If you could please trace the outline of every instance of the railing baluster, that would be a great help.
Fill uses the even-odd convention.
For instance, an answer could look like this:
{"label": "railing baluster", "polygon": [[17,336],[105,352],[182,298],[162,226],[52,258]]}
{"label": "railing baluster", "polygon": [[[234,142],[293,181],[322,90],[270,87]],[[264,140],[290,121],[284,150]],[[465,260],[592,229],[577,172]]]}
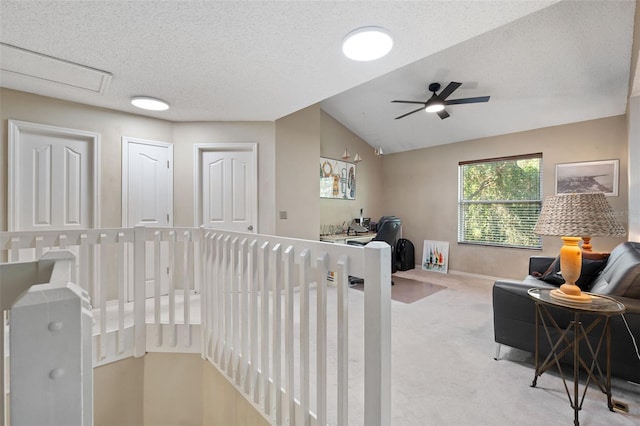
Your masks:
{"label": "railing baluster", "polygon": [[125,277],[126,273],[125,268],[125,251],[124,232],[117,232],[117,258],[118,302],[118,330],[117,337],[118,335],[117,353],[120,354],[124,353],[125,349],[125,340],[124,336],[125,324],[124,320],[125,316],[126,282]]}
{"label": "railing baluster", "polygon": [[133,267],[134,305],[134,356],[138,358],[146,355],[146,281],[146,231],[144,227],[139,226],[134,228],[133,243],[133,259],[134,263]]}
{"label": "railing baluster", "polygon": [[275,394],[275,422],[278,426],[282,424],[282,407],[281,374],[282,369],[281,360],[282,337],[281,300],[282,262],[280,244],[276,244],[272,250],[271,262],[270,267],[271,271],[272,307],[272,340],[273,382],[273,386]]}
{"label": "railing baluster", "polygon": [[223,370],[226,370],[227,374],[232,378],[231,359],[232,355],[231,351],[232,349],[231,344],[233,337],[231,334],[231,292],[233,276],[233,251],[231,248],[231,237],[227,236],[224,240],[224,247],[225,261],[223,265],[224,270],[222,274],[223,286],[224,314],[222,318],[224,322],[224,337],[222,340],[224,343],[224,353],[223,360],[225,365],[221,364]]}
{"label": "railing baluster", "polygon": [[338,426],[344,426],[348,425],[348,304],[348,288],[349,282],[348,278],[349,260],[348,256],[342,256],[337,264],[338,268],[336,274],[338,299],[337,300],[337,387],[337,422]]}
{"label": "railing baluster", "polygon": [[174,348],[177,344],[177,328],[175,322],[175,313],[176,305],[175,301],[176,285],[176,257],[175,255],[177,234],[173,230],[169,232],[168,245],[168,259],[170,271],[169,276],[168,297],[169,295],[169,323],[168,327],[170,331],[170,345]]}
{"label": "railing baluster", "polygon": [[44,248],[44,240],[42,236],[36,236],[35,239],[35,259],[33,260],[38,260],[42,256]]}
{"label": "railing baluster", "polygon": [[294,279],[293,275],[294,257],[294,248],[290,246],[285,250],[284,265],[285,308],[285,375],[286,397],[286,408],[287,421],[290,425],[295,424],[294,377],[294,304],[293,295]]}
{"label": "railing baluster", "polygon": [[236,237],[231,242],[231,252],[230,273],[229,277],[231,296],[231,337],[230,342],[232,350],[229,365],[231,377],[235,378],[233,383],[238,384],[238,372],[237,368],[239,357],[240,346],[239,335],[239,274],[238,270],[239,266],[238,251],[238,238]]}
{"label": "railing baluster", "polygon": [[224,269],[224,263],[226,256],[222,250],[223,244],[223,233],[216,236],[215,251],[215,258],[213,280],[212,285],[214,292],[215,304],[214,302],[215,310],[214,341],[215,345],[214,354],[214,361],[222,367],[224,361],[223,359],[224,341],[223,306],[224,302],[223,297],[223,287],[224,279],[223,275]]}
{"label": "railing baluster", "polygon": [[[196,267],[199,271],[199,277],[195,277],[194,284],[199,285],[200,301],[200,331],[201,355],[203,359],[207,359],[209,352],[209,337],[211,324],[208,320],[208,313],[211,309],[210,308],[208,281],[209,255],[210,255],[209,246],[209,232],[201,231],[200,247],[201,253],[201,258],[198,266]],[[195,257],[199,251],[196,249]]]}
{"label": "railing baluster", "polygon": [[302,420],[301,425],[307,426],[311,425],[310,406],[310,328],[309,319],[310,315],[309,296],[309,282],[310,254],[309,249],[304,249],[300,256],[300,264],[299,268],[300,272],[300,361],[300,404],[302,416]]}
{"label": "railing baluster", "polygon": [[239,385],[244,388],[245,393],[249,392],[246,387],[248,383],[247,379],[249,358],[248,353],[248,338],[249,320],[248,303],[249,293],[248,284],[249,280],[247,262],[247,239],[245,238],[240,242],[239,249],[239,255],[238,259],[239,265],[239,275],[241,296],[240,317],[240,327],[241,343],[240,350],[241,356],[238,376],[240,380]]}
{"label": "railing baluster", "polygon": [[316,348],[317,378],[317,405],[316,412],[318,425],[327,425],[327,319],[327,303],[326,282],[328,270],[327,265],[328,259],[327,253],[322,253],[317,259],[317,271],[316,280],[317,286],[316,290],[317,298],[317,344]]}
{"label": "railing baluster", "polygon": [[[80,242],[79,249],[79,260],[78,258],[80,277],[80,284],[83,289],[90,295],[92,295],[92,289],[90,288],[89,277],[89,246],[87,238],[87,234],[83,233],[79,237]],[[95,300],[92,300],[91,303],[95,305]]]}
{"label": "railing baluster", "polygon": [[247,254],[248,272],[248,278],[250,281],[251,296],[250,297],[250,362],[251,364],[249,378],[249,389],[253,389],[253,402],[257,404],[260,396],[259,391],[259,386],[257,381],[258,373],[258,347],[259,337],[258,332],[259,282],[257,274],[256,261],[257,240],[252,240],[249,246],[249,250]]}
{"label": "railing baluster", "polygon": [[99,303],[101,315],[100,328],[100,333],[98,355],[98,359],[104,359],[107,355],[106,350],[107,328],[108,315],[107,308],[107,285],[108,279],[106,275],[108,268],[105,266],[109,264],[107,260],[107,243],[106,245],[107,234],[101,233],[98,240],[99,246],[99,260],[98,264],[100,269],[99,278],[97,285],[99,292]]}
{"label": "railing baluster", "polygon": [[10,244],[9,258],[8,261],[11,262],[16,262],[20,261],[20,237],[11,237]]}
{"label": "railing baluster", "polygon": [[190,298],[190,294],[193,278],[193,242],[192,233],[189,231],[185,231],[184,236],[185,237],[184,258],[183,262],[184,266],[184,280],[183,291],[184,297],[183,301],[184,309],[184,324],[185,330],[184,343],[185,347],[191,347],[192,341],[190,310],[191,301]]}
{"label": "railing baluster", "polygon": [[163,338],[163,326],[161,322],[161,294],[162,272],[161,247],[162,241],[162,235],[160,231],[155,231],[154,234],[154,288],[153,292],[154,312],[154,321],[156,333],[156,344],[158,347],[162,346]]}
{"label": "railing baluster", "polygon": [[266,242],[259,248],[259,274],[261,298],[261,322],[262,326],[261,333],[261,342],[260,385],[263,403],[263,409],[266,415],[271,415],[270,391],[269,372],[269,294],[268,284],[266,279],[268,270],[267,261],[268,263],[268,253],[267,249],[270,243]]}

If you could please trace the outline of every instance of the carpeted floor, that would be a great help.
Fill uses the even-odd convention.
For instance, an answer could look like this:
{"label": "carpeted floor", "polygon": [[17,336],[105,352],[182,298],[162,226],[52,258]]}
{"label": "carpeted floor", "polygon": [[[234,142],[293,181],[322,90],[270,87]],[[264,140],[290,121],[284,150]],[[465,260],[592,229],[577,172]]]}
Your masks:
{"label": "carpeted floor", "polygon": [[[453,273],[443,274],[417,269],[394,273],[394,279],[405,278],[445,287],[446,291],[440,291],[411,303],[392,302],[392,357],[391,390],[392,410],[391,426],[449,425],[532,425],[568,425],[573,423],[573,413],[560,377],[550,372],[540,377],[536,388],[529,387],[534,376],[533,358],[531,354],[503,346],[499,360],[494,360],[496,346],[493,337],[492,294],[493,279]],[[610,412],[607,407],[606,396],[593,386],[589,388],[580,413],[580,424],[584,426],[607,425],[640,425],[640,386],[613,379],[613,398],[629,405],[629,414]],[[349,364],[350,390],[349,425],[361,425],[363,408],[358,398],[362,391],[363,363],[362,345],[364,336],[362,319],[364,292],[354,290],[349,292],[350,360]],[[334,394],[329,397],[329,407],[335,405]],[[328,325],[329,331],[334,327],[333,323]],[[335,419],[330,419],[329,424],[335,424]],[[335,296],[330,292],[330,302]]]}
{"label": "carpeted floor", "polygon": [[[435,293],[446,288],[445,286],[425,282],[399,276],[394,276],[393,279],[394,284],[391,289],[391,298],[393,300],[409,304]],[[362,284],[358,284],[351,287],[352,288],[363,291],[365,286]]]}

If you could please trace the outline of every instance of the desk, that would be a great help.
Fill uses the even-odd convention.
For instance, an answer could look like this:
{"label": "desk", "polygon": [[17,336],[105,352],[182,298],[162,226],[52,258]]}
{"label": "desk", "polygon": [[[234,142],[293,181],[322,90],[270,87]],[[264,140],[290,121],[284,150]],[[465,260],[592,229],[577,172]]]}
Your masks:
{"label": "desk", "polygon": [[[560,300],[551,297],[549,289],[534,289],[527,290],[529,295],[534,301],[536,306],[535,328],[535,376],[531,385],[535,388],[539,377],[553,365],[557,366],[571,405],[574,410],[574,425],[579,425],[578,415],[591,380],[607,395],[608,408],[613,411],[610,368],[611,355],[610,350],[610,316],[623,314],[626,308],[623,304],[609,297],[586,293],[592,295],[592,301],[588,303],[579,303]],[[573,350],[573,399],[560,366],[560,358]],[[575,317],[563,331],[558,325],[546,307],[551,306],[572,312]],[[550,353],[542,363],[539,362],[539,327],[541,321],[551,349]],[[604,320],[603,327],[595,351],[587,337]],[[581,400],[579,400],[579,390],[578,385],[580,365],[588,375]],[[606,362],[604,375],[597,359],[603,343],[606,351]],[[589,351],[588,365],[579,354],[580,341],[584,341]],[[594,320],[585,328],[579,317],[583,313],[597,316]],[[547,321],[561,335],[554,343],[549,333]],[[569,332],[573,332],[573,338],[568,337]],[[565,347],[561,349],[563,342]]]}
{"label": "desk", "polygon": [[376,232],[369,232],[365,233],[361,233],[354,235],[341,234],[329,235],[320,235],[320,241],[327,242],[337,243],[342,244],[348,244],[348,241],[355,241],[364,243],[368,243],[370,241],[376,236]]}

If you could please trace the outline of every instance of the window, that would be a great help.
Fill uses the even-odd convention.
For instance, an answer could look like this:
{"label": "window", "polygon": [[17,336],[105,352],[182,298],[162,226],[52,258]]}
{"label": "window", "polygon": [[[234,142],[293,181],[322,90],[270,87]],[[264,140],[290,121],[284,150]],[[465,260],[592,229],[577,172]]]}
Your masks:
{"label": "window", "polygon": [[542,171],[542,153],[528,155],[462,162],[459,163],[459,198],[458,243],[465,243],[512,247],[533,248],[541,248],[541,238],[532,232],[542,207],[541,193]]}

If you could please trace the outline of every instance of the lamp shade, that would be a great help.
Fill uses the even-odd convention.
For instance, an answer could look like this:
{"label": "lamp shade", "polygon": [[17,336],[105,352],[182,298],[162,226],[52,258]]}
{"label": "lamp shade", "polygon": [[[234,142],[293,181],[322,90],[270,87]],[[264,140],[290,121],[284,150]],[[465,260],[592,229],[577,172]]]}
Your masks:
{"label": "lamp shade", "polygon": [[604,194],[600,193],[579,193],[563,194],[547,197],[544,201],[538,220],[534,228],[534,233],[539,235],[556,236],[626,236],[626,231],[617,219]]}

